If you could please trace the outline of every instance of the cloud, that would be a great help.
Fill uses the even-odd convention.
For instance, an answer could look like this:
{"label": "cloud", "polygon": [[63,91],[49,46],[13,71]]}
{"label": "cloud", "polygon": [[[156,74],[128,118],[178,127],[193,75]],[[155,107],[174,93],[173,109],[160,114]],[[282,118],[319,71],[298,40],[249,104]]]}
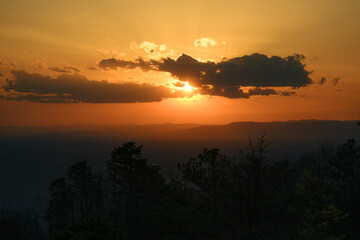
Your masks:
{"label": "cloud", "polygon": [[340,82],[338,81],[342,78],[339,77],[335,77],[337,78],[333,78],[332,81],[333,85],[335,86]]}
{"label": "cloud", "polygon": [[98,65],[101,68],[106,70],[107,69],[111,69],[115,70],[118,68],[122,68],[131,69],[140,68],[145,71],[151,70],[152,68],[151,64],[150,62],[146,62],[142,59],[141,58],[137,59],[134,61],[119,60],[119,59],[112,58],[110,59],[105,59],[100,61]]}
{"label": "cloud", "polygon": [[131,41],[129,45],[130,50],[134,51],[138,53],[140,49],[141,50],[144,51],[146,55],[145,54],[146,58],[153,59],[159,59],[168,57],[173,56],[174,52],[174,50],[169,48],[165,45],[163,44],[159,45],[152,42],[146,41],[144,41],[139,44],[138,45],[135,41]]}
{"label": "cloud", "polygon": [[249,89],[247,93],[250,96],[266,96],[273,95],[286,96],[290,96],[296,94],[294,91],[278,91],[274,89],[268,88],[252,88],[254,89]]}
{"label": "cloud", "polygon": [[222,88],[210,86],[211,85],[205,85],[198,89],[198,90],[200,94],[204,95],[217,96],[221,96],[233,99],[240,98],[250,98],[250,95],[244,92],[241,88],[235,87],[222,87]]}
{"label": "cloud", "polygon": [[47,68],[50,70],[61,73],[68,73],[75,72],[79,72],[81,71],[77,68],[70,66],[68,67],[62,67],[64,68],[58,67],[53,67]]}
{"label": "cloud", "polygon": [[144,50],[147,55],[146,56],[147,58],[152,59],[159,59],[168,57],[173,55],[174,51],[163,44],[159,45],[156,44],[148,41],[144,41],[137,45],[136,42],[131,42],[130,45],[130,49],[135,50],[140,49]]}
{"label": "cloud", "polygon": [[65,94],[41,94],[43,95],[35,94],[31,94],[33,93],[27,94],[16,93],[12,93],[5,96],[1,95],[0,94],[0,99],[8,100],[27,101],[39,103],[76,103],[80,101],[73,99],[69,96]]}
{"label": "cloud", "polygon": [[144,49],[145,51],[146,52],[150,54],[150,53],[154,53],[155,51],[158,46],[157,44],[151,42],[145,41],[144,40],[141,44],[140,42],[139,49]]}
{"label": "cloud", "polygon": [[326,77],[321,77],[320,82],[319,80],[319,85],[323,85],[327,80]]}
{"label": "cloud", "polygon": [[[255,54],[229,59],[224,59],[219,62],[201,62],[188,55],[182,54],[178,59],[166,58],[155,60],[146,61],[138,59],[134,61],[129,61],[114,59],[104,59],[99,62],[99,67],[105,69],[130,68],[139,68],[145,71],[153,70],[156,71],[168,72],[174,77],[182,81],[189,82],[190,85],[198,88],[200,93],[203,94],[222,96],[230,98],[239,98],[248,97],[252,94],[245,95],[240,87],[254,87],[258,88],[279,87],[291,87],[295,89],[306,86],[313,83],[309,76],[311,74],[305,68],[305,64],[303,64],[304,56],[297,54],[283,58],[276,56],[268,57],[265,55],[254,53]],[[287,93],[283,93],[277,92],[278,95],[283,95],[287,96],[293,94]],[[272,92],[267,90],[260,95],[265,95]],[[252,96],[256,93],[260,93],[260,89],[256,89]]]}
{"label": "cloud", "polygon": [[233,99],[238,98],[243,98],[247,99],[253,96],[268,96],[272,95],[283,96],[290,96],[295,94],[295,92],[287,91],[277,91],[273,89],[269,88],[252,88],[245,92],[241,88],[235,87],[223,87],[223,88],[208,86],[204,86],[199,89],[199,93],[203,95],[220,96],[221,96]]}
{"label": "cloud", "polygon": [[13,70],[14,80],[6,79],[5,84],[1,87],[9,94],[1,96],[2,99],[13,100],[26,100],[34,102],[55,103],[85,102],[88,103],[124,103],[147,102],[159,102],[166,98],[181,97],[186,96],[180,91],[174,91],[164,86],[158,86],[150,84],[124,83],[110,83],[106,81],[95,81],[89,80],[85,77],[76,73],[72,75],[68,74],[62,74],[55,78],[38,74],[34,74],[28,73],[22,70]]}
{"label": "cloud", "polygon": [[196,39],[194,42],[194,46],[197,47],[201,47],[208,48],[209,46],[213,47],[217,45],[217,41],[213,40],[215,39],[209,38],[199,38],[201,39]]}
{"label": "cloud", "polygon": [[276,90],[272,89],[255,88],[251,89],[249,89],[248,93],[250,96],[255,95],[261,95],[265,96],[274,95],[278,95],[278,92]]}
{"label": "cloud", "polygon": [[281,91],[280,94],[282,96],[287,96],[296,95],[296,92],[294,91]]}
{"label": "cloud", "polygon": [[71,73],[71,71],[64,69],[63,69],[59,67],[51,67],[47,69],[57,72],[64,73]]}
{"label": "cloud", "polygon": [[71,66],[67,67],[64,67],[64,69],[69,70],[76,72],[80,72],[80,70],[78,68]]}

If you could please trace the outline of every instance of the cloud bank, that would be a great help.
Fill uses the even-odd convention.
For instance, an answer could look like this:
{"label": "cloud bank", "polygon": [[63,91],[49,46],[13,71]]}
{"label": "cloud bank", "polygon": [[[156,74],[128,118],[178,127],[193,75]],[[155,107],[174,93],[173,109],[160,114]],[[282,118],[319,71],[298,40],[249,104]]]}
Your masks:
{"label": "cloud bank", "polygon": [[[100,60],[98,67],[104,69],[115,69],[119,68],[130,69],[138,68],[146,72],[151,70],[156,71],[167,72],[180,81],[173,84],[173,88],[166,86],[159,86],[150,84],[129,82],[121,83],[112,83],[105,81],[93,81],[77,73],[77,68],[71,67],[55,68],[50,70],[64,73],[56,77],[34,74],[21,70],[11,70],[14,79],[6,79],[1,87],[6,94],[0,95],[0,99],[13,100],[26,100],[34,102],[55,103],[74,103],[78,102],[93,103],[125,103],[148,102],[159,102],[165,99],[189,96],[196,94],[215,96],[220,96],[233,99],[244,98],[249,98],[253,96],[268,96],[272,95],[287,96],[295,95],[296,91],[289,91],[283,88],[289,88],[296,89],[313,83],[303,63],[304,56],[297,54],[283,58],[276,56],[268,57],[261,54],[253,54],[224,60],[220,62],[201,62],[188,55],[184,54],[176,59],[169,58],[146,60],[139,58],[133,61],[129,61],[113,58]],[[182,90],[187,81],[193,88],[193,92],[186,92]],[[340,78],[335,78],[332,83],[336,85]],[[65,71],[74,71],[73,75]],[[323,78],[320,82],[326,82]]]}
{"label": "cloud bank", "polygon": [[[145,71],[153,70],[156,71],[168,72],[174,77],[182,81],[187,81],[190,85],[199,89],[198,93],[231,98],[247,98],[254,95],[279,95],[288,96],[293,94],[293,92],[278,92],[272,89],[266,90],[262,88],[275,87],[286,87],[297,88],[304,87],[313,83],[309,76],[310,72],[305,69],[304,56],[297,54],[283,58],[276,56],[268,57],[264,55],[257,53],[224,60],[220,62],[201,62],[188,55],[182,54],[178,59],[164,58],[160,60],[153,60],[145,61],[140,58],[134,61],[128,61],[116,59],[104,59],[99,62],[99,68],[105,69],[129,68],[127,69],[139,68]],[[256,87],[246,95],[240,87]]]}
{"label": "cloud bank", "polygon": [[70,75],[66,73],[55,78],[38,74],[34,74],[28,73],[22,70],[13,70],[14,80],[7,79],[1,88],[9,94],[0,96],[0,98],[8,100],[26,100],[34,102],[53,103],[70,103],[74,102],[97,103],[124,103],[147,102],[159,102],[166,98],[181,97],[181,92],[176,92],[164,86],[157,86],[150,84],[124,83],[112,83],[105,81],[92,81],[81,75],[77,74]]}

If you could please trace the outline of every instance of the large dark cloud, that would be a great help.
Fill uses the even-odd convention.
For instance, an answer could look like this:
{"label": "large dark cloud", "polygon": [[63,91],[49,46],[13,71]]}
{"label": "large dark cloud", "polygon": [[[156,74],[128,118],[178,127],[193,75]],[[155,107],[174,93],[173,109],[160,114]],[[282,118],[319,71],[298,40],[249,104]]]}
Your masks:
{"label": "large dark cloud", "polygon": [[[129,61],[114,59],[104,59],[99,62],[99,67],[105,69],[127,68],[131,69],[139,67],[145,71],[151,70],[169,72],[173,76],[183,81],[188,81],[191,85],[200,89],[200,93],[235,98],[248,97],[251,93],[246,95],[240,87],[256,87],[257,90],[264,87],[288,87],[297,88],[304,87],[312,83],[312,81],[309,76],[310,72],[305,69],[304,56],[297,54],[283,58],[276,56],[268,57],[265,55],[255,53],[255,54],[224,60],[220,62],[201,62],[188,55],[184,54],[177,59],[165,58],[159,61],[154,60],[146,61],[139,59],[135,61]],[[273,90],[267,90],[257,95],[268,95],[278,93]]]}
{"label": "large dark cloud", "polygon": [[31,74],[21,70],[13,70],[14,80],[6,80],[2,87],[8,94],[1,96],[0,98],[10,100],[28,100],[34,102],[45,102],[52,103],[57,102],[61,103],[76,102],[99,103],[123,103],[146,102],[159,102],[166,98],[177,97],[182,96],[180,92],[174,92],[170,89],[164,86],[157,86],[150,84],[122,83],[110,83],[106,81],[95,81],[89,80],[85,77],[78,74],[71,75],[67,74],[60,75],[55,78],[38,74]]}

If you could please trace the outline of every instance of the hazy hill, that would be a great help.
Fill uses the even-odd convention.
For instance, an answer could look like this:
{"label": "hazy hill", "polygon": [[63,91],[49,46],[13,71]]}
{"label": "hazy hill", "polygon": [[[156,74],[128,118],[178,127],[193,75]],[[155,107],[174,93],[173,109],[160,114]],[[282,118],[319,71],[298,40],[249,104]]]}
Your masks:
{"label": "hazy hill", "polygon": [[37,196],[46,196],[47,186],[54,179],[63,175],[66,168],[77,161],[86,160],[95,168],[104,170],[104,161],[108,160],[113,149],[125,142],[133,140],[140,144],[144,145],[143,154],[152,162],[166,166],[180,161],[184,161],[199,154],[203,148],[220,148],[222,153],[234,158],[236,150],[239,146],[243,148],[247,145],[248,137],[256,138],[266,132],[268,140],[272,142],[269,157],[273,159],[298,156],[299,153],[308,152],[317,148],[319,143],[331,142],[335,145],[345,142],[349,137],[360,141],[360,130],[355,121],[331,121],[307,120],[305,121],[271,122],[260,123],[254,122],[239,122],[223,125],[174,124],[138,125],[105,126],[77,125],[62,127],[0,127],[0,194],[1,204],[18,206],[33,205]]}

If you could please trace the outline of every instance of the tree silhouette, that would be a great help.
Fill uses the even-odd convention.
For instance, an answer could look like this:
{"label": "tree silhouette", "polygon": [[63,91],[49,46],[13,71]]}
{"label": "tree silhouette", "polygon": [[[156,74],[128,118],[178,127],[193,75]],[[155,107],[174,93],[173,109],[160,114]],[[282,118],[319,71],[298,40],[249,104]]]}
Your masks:
{"label": "tree silhouette", "polygon": [[358,227],[360,224],[360,146],[356,144],[355,139],[349,139],[346,144],[341,144],[337,150],[335,156],[333,163],[333,176],[337,184],[335,197],[338,204],[342,206],[342,210],[348,213],[351,213],[348,219],[349,231],[353,234],[360,235],[360,231]]}
{"label": "tree silhouette", "polygon": [[54,239],[127,239],[157,239],[166,240],[193,239],[246,239],[251,240],[274,239],[308,239],[337,240],[358,239],[360,235],[358,227],[360,223],[360,146],[352,139],[335,149],[330,145],[321,145],[319,151],[300,157],[296,160],[281,160],[269,161],[267,154],[270,144],[263,135],[254,142],[249,139],[249,146],[234,158],[230,160],[217,149],[204,149],[197,157],[178,164],[166,181],[160,172],[160,166],[150,164],[142,155],[142,146],[137,146],[135,142],[128,142],[113,150],[110,160],[106,162],[108,180],[101,173],[95,174],[85,161],[77,162],[67,170],[66,177],[56,179],[49,187],[50,199],[46,214],[50,236]]}
{"label": "tree silhouette", "polygon": [[91,171],[91,167],[87,166],[86,161],[81,161],[76,163],[69,168],[67,172],[67,177],[71,190],[72,196],[74,203],[74,214],[76,214],[76,218],[79,217],[83,217],[91,213],[95,213],[95,197],[96,175]]}
{"label": "tree silhouette", "polygon": [[45,219],[49,225],[49,230],[50,236],[56,230],[64,230],[70,222],[74,220],[74,202],[72,196],[71,189],[64,177],[57,179],[53,181],[49,187],[50,197],[51,198],[48,207],[45,212]]}
{"label": "tree silhouette", "polygon": [[136,146],[136,142],[128,142],[117,148],[111,153],[111,158],[107,163],[107,170],[111,181],[116,184],[117,188],[116,195],[119,195],[118,200],[122,202],[122,213],[119,217],[121,226],[133,236],[138,239],[147,239],[151,235],[152,223],[164,192],[164,179],[160,173],[159,174],[160,166],[149,164],[147,160],[141,157],[142,146]]}

